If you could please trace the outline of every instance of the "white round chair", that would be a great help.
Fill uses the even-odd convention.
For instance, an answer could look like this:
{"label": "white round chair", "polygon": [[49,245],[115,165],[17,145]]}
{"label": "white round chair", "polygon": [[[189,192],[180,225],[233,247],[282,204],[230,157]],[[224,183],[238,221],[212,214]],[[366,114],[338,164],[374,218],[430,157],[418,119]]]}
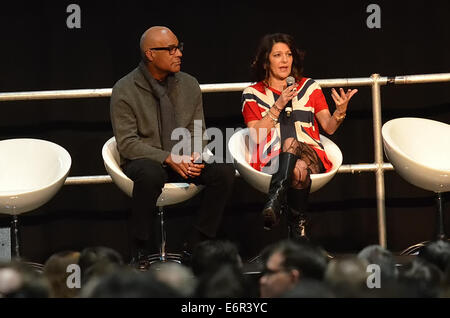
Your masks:
{"label": "white round chair", "polygon": [[[387,157],[394,167],[396,172],[408,182],[420,188],[435,192],[437,195],[438,231],[438,239],[444,239],[445,235],[443,219],[443,207],[441,193],[450,191],[450,125],[445,123],[427,119],[419,118],[406,117],[391,120],[385,123],[382,128],[383,143],[385,152]],[[402,254],[412,254],[416,252],[429,241],[426,241],[412,246],[403,251]]]}
{"label": "white round chair", "polygon": [[0,141],[0,213],[11,215],[13,219],[11,227],[14,248],[12,250],[14,256],[20,257],[19,230],[18,215],[35,210],[50,200],[59,190],[64,183],[71,167],[71,156],[64,148],[54,143],[48,141],[37,139],[9,139]]}
{"label": "white round chair", "polygon": [[[158,210],[159,210],[161,234],[160,253],[149,257],[151,263],[159,261],[163,262],[170,261],[180,262],[180,255],[173,253],[167,253],[166,248],[166,233],[164,225],[164,206],[176,204],[188,200],[200,192],[205,186],[185,183],[166,183],[157,201]],[[102,155],[105,167],[108,173],[111,177],[114,183],[125,193],[130,197],[132,196],[134,182],[125,175],[119,164],[120,158],[115,137],[113,137],[107,140],[102,149]]]}
{"label": "white round chair", "polygon": [[[236,168],[241,176],[252,186],[263,193],[268,193],[272,176],[269,174],[255,170],[248,162],[247,158],[251,158],[251,153],[252,149],[248,149],[249,128],[244,128],[246,129],[239,130],[232,135],[228,143],[228,147]],[[334,164],[330,172],[311,175],[311,188],[310,192],[314,192],[318,190],[328,183],[333,177],[334,177],[342,163],[343,158],[340,150],[337,145],[333,143],[330,139],[320,134],[321,141],[329,159]]]}

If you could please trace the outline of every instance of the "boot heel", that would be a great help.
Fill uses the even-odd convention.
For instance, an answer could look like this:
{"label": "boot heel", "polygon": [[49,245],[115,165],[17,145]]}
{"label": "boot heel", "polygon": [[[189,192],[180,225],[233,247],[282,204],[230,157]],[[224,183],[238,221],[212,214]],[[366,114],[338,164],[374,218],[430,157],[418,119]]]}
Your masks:
{"label": "boot heel", "polygon": [[262,212],[264,220],[264,229],[269,230],[278,225],[280,221],[281,211],[281,209],[278,209],[279,212],[275,211],[277,210],[270,206],[265,208],[264,208],[263,212]]}

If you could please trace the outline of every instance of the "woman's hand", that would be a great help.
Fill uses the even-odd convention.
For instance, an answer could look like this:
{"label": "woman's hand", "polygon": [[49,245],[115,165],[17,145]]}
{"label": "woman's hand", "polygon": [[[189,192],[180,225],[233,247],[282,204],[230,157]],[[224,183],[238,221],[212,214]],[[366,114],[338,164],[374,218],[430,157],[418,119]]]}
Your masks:
{"label": "woman's hand", "polygon": [[275,106],[280,111],[284,109],[289,101],[291,101],[298,93],[298,89],[297,91],[298,84],[294,84],[294,85],[289,86],[283,90],[280,96],[277,101],[276,100]]}
{"label": "woman's hand", "polygon": [[356,89],[348,89],[346,93],[343,88],[339,88],[340,94],[340,96],[334,88],[332,88],[331,93],[331,95],[336,105],[336,109],[340,114],[344,114],[346,113],[348,104],[352,96],[358,92],[358,90]]}

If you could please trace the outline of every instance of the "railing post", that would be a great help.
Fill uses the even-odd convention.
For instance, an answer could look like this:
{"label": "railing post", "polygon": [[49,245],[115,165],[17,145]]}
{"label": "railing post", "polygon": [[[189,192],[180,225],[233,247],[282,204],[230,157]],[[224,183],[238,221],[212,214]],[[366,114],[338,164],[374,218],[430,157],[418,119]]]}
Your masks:
{"label": "railing post", "polygon": [[373,81],[372,86],[372,99],[373,121],[374,145],[375,164],[377,168],[375,173],[376,181],[377,212],[378,226],[379,245],[387,249],[386,234],[385,207],[385,192],[383,163],[383,154],[381,130],[382,122],[381,109],[380,86],[379,80],[380,76],[379,74],[372,74],[371,77]]}

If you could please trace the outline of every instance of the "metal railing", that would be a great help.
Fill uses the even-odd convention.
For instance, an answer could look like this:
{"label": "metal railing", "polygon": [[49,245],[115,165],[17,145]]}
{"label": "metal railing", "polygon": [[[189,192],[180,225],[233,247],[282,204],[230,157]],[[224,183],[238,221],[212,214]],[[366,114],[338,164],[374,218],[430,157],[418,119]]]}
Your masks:
{"label": "metal railing", "polygon": [[[412,75],[389,77],[383,77],[378,74],[372,74],[371,77],[359,78],[323,79],[315,80],[323,87],[371,86],[372,100],[374,147],[374,163],[366,164],[344,164],[339,168],[338,173],[375,172],[376,182],[377,213],[378,223],[378,236],[380,245],[386,248],[385,188],[384,185],[384,171],[394,170],[393,166],[389,163],[383,162],[383,152],[381,130],[382,124],[380,90],[381,85],[394,84],[400,85],[405,84],[430,83],[441,82],[450,82],[450,73],[441,73],[439,74]],[[98,89],[59,90],[0,93],[0,101],[12,101],[56,99],[91,98],[106,97],[110,97],[112,90],[111,88]],[[203,93],[226,92],[233,92],[242,91],[253,83],[247,82],[240,83],[206,84],[199,85]],[[88,176],[68,177],[64,185],[96,184],[112,182],[111,176],[106,175],[100,175],[96,176]]]}

